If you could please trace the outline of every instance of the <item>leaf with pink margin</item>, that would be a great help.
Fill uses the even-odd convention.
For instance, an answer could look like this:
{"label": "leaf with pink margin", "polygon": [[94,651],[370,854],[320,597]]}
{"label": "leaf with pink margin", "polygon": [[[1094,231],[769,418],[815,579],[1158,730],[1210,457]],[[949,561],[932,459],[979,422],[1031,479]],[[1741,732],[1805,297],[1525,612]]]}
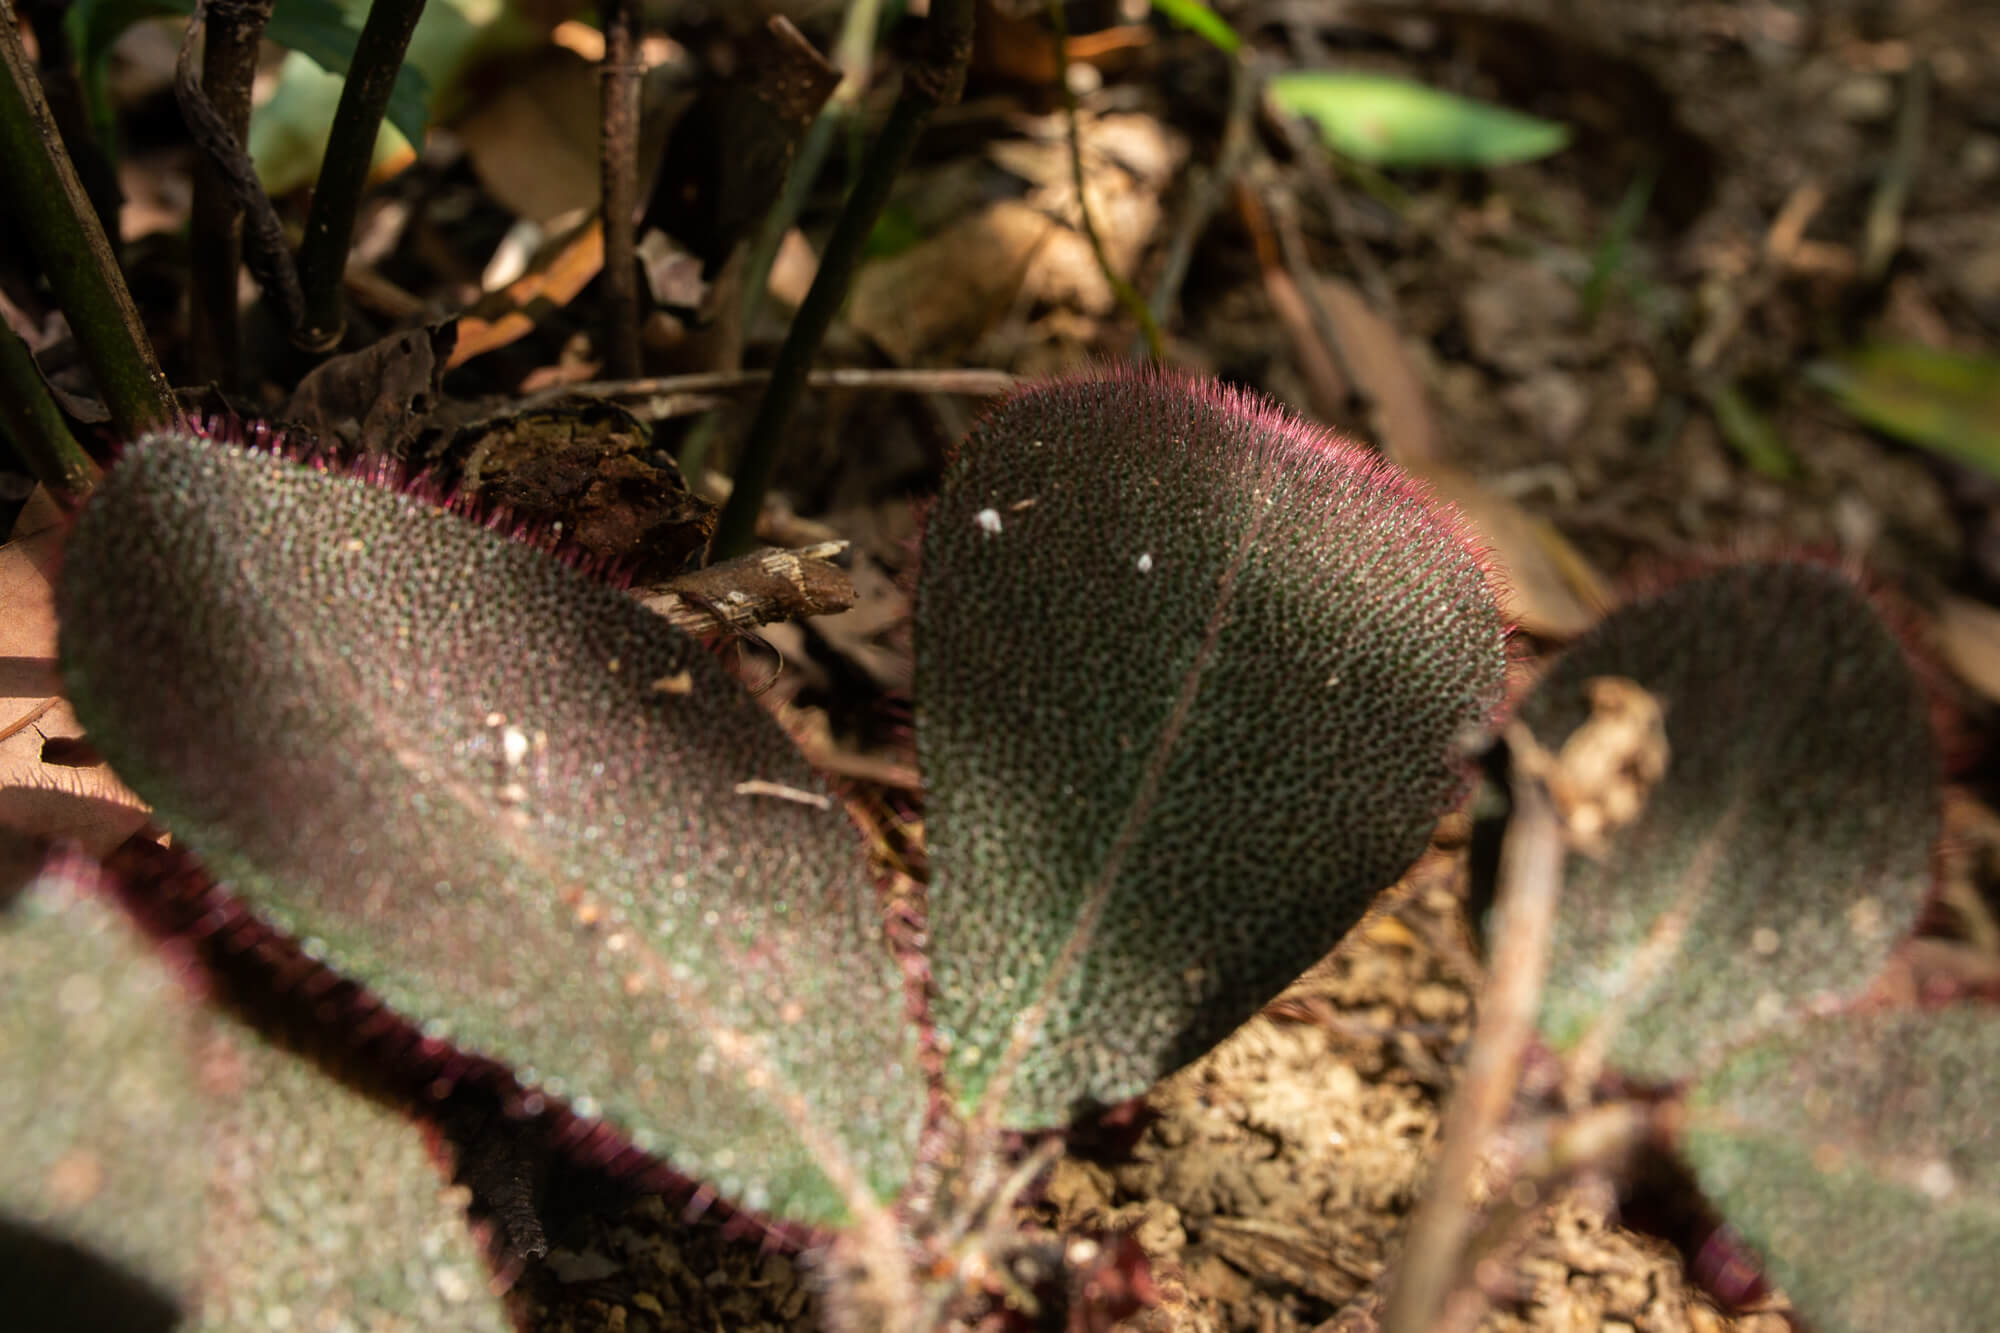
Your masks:
{"label": "leaf with pink margin", "polygon": [[1479,554],[1455,514],[1399,470],[1248,395],[1168,374],[1112,371],[1026,389],[976,426],[951,462],[925,534],[916,612],[917,742],[927,784],[935,1012],[957,1096],[969,1108],[991,1098],[1004,1125],[1046,1125],[1137,1094],[1214,1045],[1332,947],[1423,849],[1434,822],[1464,793],[1466,750],[1498,705],[1505,662],[1503,625]]}
{"label": "leaf with pink margin", "polygon": [[[350,1091],[199,1005],[185,979],[100,892],[88,863],[69,859],[33,877],[0,914],[0,1130],[10,1147],[0,1158],[0,1284],[8,1293],[9,1326],[31,1333],[84,1327],[118,1333],[352,1326],[491,1333],[513,1328],[466,1222],[461,1191],[449,1190],[411,1120]],[[24,864],[28,848],[10,837],[8,864]]]}
{"label": "leaf with pink margin", "polygon": [[128,449],[83,511],[65,557],[58,599],[65,681],[95,744],[165,823],[236,893],[398,1010],[469,1051],[499,1059],[588,1115],[600,1114],[738,1204],[808,1222],[836,1224],[908,1180],[925,1098],[898,965],[891,955],[857,831],[786,735],[701,647],[624,596],[540,551],[394,489],[298,466],[270,454],[181,435],[161,435]]}

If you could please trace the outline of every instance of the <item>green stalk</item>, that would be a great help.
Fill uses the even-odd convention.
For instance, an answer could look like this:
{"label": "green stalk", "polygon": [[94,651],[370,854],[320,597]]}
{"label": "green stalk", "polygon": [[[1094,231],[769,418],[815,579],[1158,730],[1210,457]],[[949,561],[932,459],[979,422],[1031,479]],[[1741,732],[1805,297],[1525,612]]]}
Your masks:
{"label": "green stalk", "polygon": [[424,0],[374,0],[356,43],[313,194],[299,253],[298,270],[305,303],[305,324],[294,336],[303,350],[318,354],[337,346],[344,328],[342,282],[358,208],[388,103],[413,32],[424,10]]}
{"label": "green stalk", "polygon": [[95,484],[101,471],[76,441],[41,377],[26,344],[9,328],[0,322],[0,428],[35,475],[61,501],[68,505],[82,498]]}
{"label": "green stalk", "polygon": [[756,523],[774,471],[778,450],[819,346],[845,298],[866,243],[891,189],[933,109],[956,101],[962,90],[972,40],[972,0],[931,0],[923,62],[906,72],[899,95],[867,158],[825,248],[814,281],[794,319],[772,369],[771,378],[743,444],[731,492],[708,551],[711,562],[740,555],[753,546]]}
{"label": "green stalk", "polygon": [[177,420],[180,414],[167,381],[158,366],[141,320],[104,231],[59,136],[36,75],[19,36],[13,0],[0,0],[0,153],[11,206],[27,235],[37,262],[67,318],[109,410],[113,427],[128,439]]}

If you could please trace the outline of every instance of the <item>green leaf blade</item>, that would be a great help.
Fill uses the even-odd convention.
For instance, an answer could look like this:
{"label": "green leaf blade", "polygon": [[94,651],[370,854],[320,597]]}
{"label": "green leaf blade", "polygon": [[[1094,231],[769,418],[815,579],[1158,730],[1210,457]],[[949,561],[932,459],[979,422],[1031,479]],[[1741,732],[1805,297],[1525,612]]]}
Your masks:
{"label": "green leaf blade", "polygon": [[[936,1012],[951,1079],[966,1106],[996,1095],[1004,1124],[1048,1124],[1135,1094],[1213,1045],[1332,946],[1423,848],[1432,823],[1463,786],[1453,745],[1482,725],[1499,697],[1504,635],[1481,565],[1451,516],[1399,474],[1251,399],[1173,378],[1132,373],[1057,382],[1016,396],[973,432],[954,459],[926,531],[917,609],[918,748],[928,784]],[[1006,1068],[1017,1024],[1040,1018],[1018,1070]]]}
{"label": "green leaf blade", "polygon": [[1151,0],[1151,7],[1175,25],[1195,33],[1226,55],[1233,55],[1241,48],[1241,38],[1212,8],[1201,0]]}
{"label": "green leaf blade", "polygon": [[1949,352],[1914,344],[1880,343],[1813,365],[1809,375],[1848,412],[1871,427],[2000,479],[2000,361],[1992,357]]}
{"label": "green leaf blade", "polygon": [[513,1327],[467,1224],[462,1200],[448,1188],[411,1120],[344,1087],[196,1004],[183,979],[86,875],[44,874],[0,916],[0,978],[8,1021],[0,1029],[0,1127],[11,1147],[0,1161],[0,1273],[8,1293],[10,1326],[31,1331],[88,1328],[114,1333],[219,1332],[277,1327],[409,1327],[448,1333],[503,1333]]}
{"label": "green leaf blade", "polygon": [[[862,1200],[890,1194],[907,1179],[924,1098],[897,965],[888,948],[857,832],[789,739],[703,649],[626,598],[526,546],[397,492],[207,440],[160,435],[130,450],[78,521],[60,586],[61,654],[71,697],[103,754],[220,878],[291,934],[321,943],[328,963],[463,1047],[501,1059],[588,1115],[601,1114],[739,1204],[809,1222],[839,1223]],[[137,654],[154,667],[137,676],[123,668]]]}
{"label": "green leaf blade", "polygon": [[1938,829],[1937,762],[1923,700],[1897,641],[1849,578],[1832,567],[1796,562],[1751,562],[1697,576],[1613,613],[1565,652],[1521,706],[1520,716],[1544,746],[1556,749],[1587,716],[1586,682],[1601,675],[1631,679],[1662,703],[1670,753],[1667,769],[1635,822],[1613,834],[1606,858],[1570,855],[1541,1016],[1542,1031],[1557,1049],[1569,1052],[1597,1031],[1610,1066],[1638,1079],[1672,1083],[1703,1067],[1708,1055],[1808,1008],[1851,998],[1865,987],[1914,920],[1929,889],[1929,855]]}
{"label": "green leaf blade", "polygon": [[2000,1097],[2000,1014],[1982,1006],[1932,1012],[1890,1012],[1817,1018],[1737,1052],[1691,1090],[1684,1150],[1705,1193],[1760,1252],[1801,1313],[1825,1333],[1867,1333],[1895,1327],[1970,1333],[1990,1328],[2000,1294],[2000,1140],[1991,1111]]}
{"label": "green leaf blade", "polygon": [[1355,71],[1305,70],[1276,74],[1266,84],[1271,96],[1283,112],[1313,121],[1329,148],[1358,161],[1378,167],[1441,168],[1485,168],[1531,161],[1565,149],[1570,134],[1566,126],[1391,76]]}

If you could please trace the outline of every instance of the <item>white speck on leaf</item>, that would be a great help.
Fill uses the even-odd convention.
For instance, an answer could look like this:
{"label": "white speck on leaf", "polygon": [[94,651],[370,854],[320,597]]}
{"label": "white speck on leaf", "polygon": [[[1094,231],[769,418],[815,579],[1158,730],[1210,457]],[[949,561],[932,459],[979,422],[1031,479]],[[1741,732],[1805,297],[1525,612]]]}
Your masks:
{"label": "white speck on leaf", "polygon": [[1003,521],[997,509],[989,507],[981,510],[974,516],[975,523],[988,538],[1003,531]]}
{"label": "white speck on leaf", "polygon": [[1151,572],[1153,565],[1153,558],[1150,553],[1142,553],[1137,560],[1137,570],[1142,574]]}

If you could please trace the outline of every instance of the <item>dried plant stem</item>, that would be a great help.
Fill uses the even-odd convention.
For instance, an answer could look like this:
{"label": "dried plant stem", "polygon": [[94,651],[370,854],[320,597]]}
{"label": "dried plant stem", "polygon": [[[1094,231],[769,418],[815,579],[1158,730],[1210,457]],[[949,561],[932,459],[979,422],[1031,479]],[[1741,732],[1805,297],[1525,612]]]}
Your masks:
{"label": "dried plant stem", "polygon": [[[1506,1115],[1516,1087],[1523,1053],[1532,1038],[1560,890],[1565,843],[1556,809],[1542,781],[1517,760],[1508,764],[1513,808],[1502,847],[1493,928],[1493,958],[1465,1068],[1442,1127],[1442,1146],[1425,1198],[1416,1213],[1392,1281],[1382,1323],[1383,1333],[1430,1333],[1451,1297],[1474,1216],[1472,1189],[1479,1167]],[[1509,728],[1509,750],[1518,757],[1534,741],[1518,723]]]}
{"label": "dried plant stem", "polygon": [[424,0],[373,0],[355,47],[316,184],[298,256],[299,279],[304,295],[304,323],[293,336],[300,349],[319,356],[338,345],[343,330],[342,281],[359,205],[386,109],[412,34],[424,10]]}
{"label": "dried plant stem", "polygon": [[0,0],[0,169],[5,171],[11,207],[73,330],[108,407],[115,430],[130,438],[175,421],[180,414],[104,231],[61,141],[20,36],[13,0]]}
{"label": "dried plant stem", "polygon": [[69,505],[89,491],[100,475],[99,469],[78,444],[38,372],[28,347],[11,329],[0,323],[0,431],[12,441],[34,474],[61,501]]}
{"label": "dried plant stem", "polygon": [[722,513],[710,550],[711,561],[742,554],[753,543],[757,519],[775,467],[779,446],[805,383],[812,359],[846,294],[870,232],[927,119],[935,108],[956,102],[962,90],[972,39],[973,0],[933,0],[926,23],[926,48],[921,63],[906,72],[899,95],[865,162],[821,257],[816,277],[793,321],[772,368],[770,381],[742,445],[730,498]]}
{"label": "dried plant stem", "polygon": [[[235,389],[240,375],[241,341],[238,313],[238,280],[242,259],[243,206],[231,177],[206,153],[195,165],[190,245],[192,277],[190,293],[190,365],[195,379]],[[204,95],[235,143],[246,142],[259,43],[276,0],[208,0],[201,87]]]}
{"label": "dried plant stem", "polygon": [[681,630],[698,635],[744,630],[773,621],[836,613],[852,606],[855,594],[848,574],[831,562],[847,549],[848,542],[835,540],[793,550],[776,549],[759,551],[676,577],[641,596],[640,602]]}
{"label": "dried plant stem", "polygon": [[1121,305],[1138,324],[1150,358],[1159,362],[1165,355],[1163,335],[1150,307],[1132,284],[1111,265],[1089,209],[1081,150],[1077,100],[1069,82],[1066,17],[1062,0],[1047,0],[1047,8],[1054,30],[1058,80],[1064,101],[1068,145],[1079,220],[1100,270]]}
{"label": "dried plant stem", "polygon": [[[969,368],[910,369],[830,368],[808,372],[805,387],[822,390],[839,389],[910,393],[936,393],[978,397],[1001,396],[1016,388],[1019,379],[1009,372]],[[697,372],[671,376],[599,381],[564,386],[525,398],[521,406],[531,407],[579,395],[606,398],[648,398],[679,395],[734,393],[767,385],[773,376],[770,370],[752,369],[744,370]]]}
{"label": "dried plant stem", "polygon": [[615,379],[639,375],[640,290],[636,247],[638,216],[638,140],[642,66],[639,57],[639,15],[636,0],[600,0],[600,18],[606,42],[600,68],[600,161],[604,258],[600,337],[604,368]]}

